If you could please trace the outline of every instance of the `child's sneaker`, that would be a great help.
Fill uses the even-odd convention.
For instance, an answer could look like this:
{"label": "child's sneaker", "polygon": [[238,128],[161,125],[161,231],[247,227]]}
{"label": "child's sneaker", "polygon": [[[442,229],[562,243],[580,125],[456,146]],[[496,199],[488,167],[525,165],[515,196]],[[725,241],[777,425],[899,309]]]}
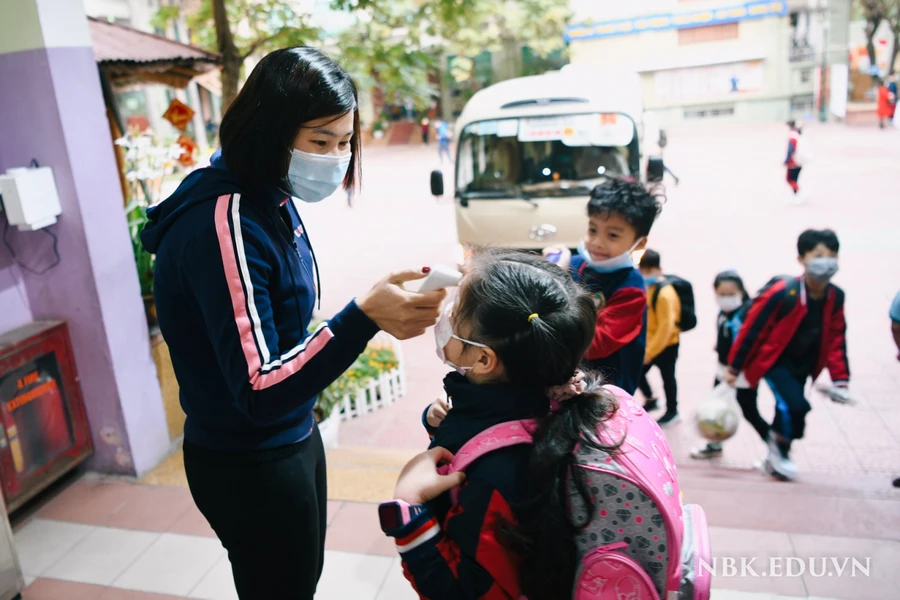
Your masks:
{"label": "child's sneaker", "polygon": [[767,472],[777,478],[785,480],[791,480],[797,478],[797,467],[790,459],[787,453],[780,448],[774,433],[771,433],[768,442],[769,452],[765,462]]}
{"label": "child's sneaker", "polygon": [[710,442],[704,447],[692,449],[690,456],[695,459],[709,459],[718,457],[722,455],[723,449],[721,443]]}
{"label": "child's sneaker", "polygon": [[652,398],[647,400],[643,407],[646,412],[656,411],[659,407],[658,398]]}
{"label": "child's sneaker", "polygon": [[680,422],[681,418],[678,412],[671,412],[667,411],[661,418],[657,420],[658,425],[662,428],[667,428],[676,424]]}

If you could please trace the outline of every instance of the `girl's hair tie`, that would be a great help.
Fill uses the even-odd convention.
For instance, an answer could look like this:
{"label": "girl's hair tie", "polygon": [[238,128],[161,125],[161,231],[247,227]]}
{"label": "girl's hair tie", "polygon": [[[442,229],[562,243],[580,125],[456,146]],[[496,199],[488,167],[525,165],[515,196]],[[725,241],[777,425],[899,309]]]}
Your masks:
{"label": "girl's hair tie", "polygon": [[532,314],[528,316],[528,323],[532,323],[531,322],[539,317],[539,314],[537,313],[532,313]]}
{"label": "girl's hair tie", "polygon": [[546,390],[551,403],[551,410],[558,410],[561,403],[574,397],[583,394],[588,386],[585,380],[585,375],[582,371],[578,370],[568,382],[564,384],[551,387]]}

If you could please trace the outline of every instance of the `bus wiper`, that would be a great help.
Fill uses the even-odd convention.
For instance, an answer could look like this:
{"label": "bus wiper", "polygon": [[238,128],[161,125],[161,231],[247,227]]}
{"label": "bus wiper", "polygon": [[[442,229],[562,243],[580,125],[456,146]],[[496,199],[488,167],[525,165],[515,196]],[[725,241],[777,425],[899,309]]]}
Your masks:
{"label": "bus wiper", "polygon": [[470,191],[465,191],[460,193],[460,197],[467,199],[487,199],[514,198],[516,193],[515,190],[472,190]]}
{"label": "bus wiper", "polygon": [[476,190],[461,192],[460,197],[465,200],[482,199],[513,199],[523,201],[535,207],[540,206],[532,198],[520,190],[514,189],[506,190]]}

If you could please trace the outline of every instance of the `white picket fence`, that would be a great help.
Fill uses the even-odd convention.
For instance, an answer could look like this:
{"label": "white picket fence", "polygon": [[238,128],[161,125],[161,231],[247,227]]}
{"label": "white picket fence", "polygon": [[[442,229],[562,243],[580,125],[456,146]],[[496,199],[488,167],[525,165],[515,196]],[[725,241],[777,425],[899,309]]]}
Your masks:
{"label": "white picket fence", "polygon": [[381,331],[372,341],[388,344],[392,347],[398,362],[398,367],[390,372],[384,373],[377,379],[369,379],[367,383],[359,387],[354,394],[346,394],[340,404],[340,420],[348,420],[359,417],[391,404],[406,394],[406,385],[405,364],[401,343],[395,338]]}

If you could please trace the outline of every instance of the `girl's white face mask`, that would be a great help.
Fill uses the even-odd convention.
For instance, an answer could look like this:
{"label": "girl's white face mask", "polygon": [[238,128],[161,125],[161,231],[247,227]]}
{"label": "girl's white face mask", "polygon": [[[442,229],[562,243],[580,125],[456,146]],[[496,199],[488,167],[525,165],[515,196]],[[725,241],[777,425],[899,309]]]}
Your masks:
{"label": "girl's white face mask", "polygon": [[732,313],[742,306],[744,301],[741,295],[716,296],[716,298],[720,310],[726,313]]}
{"label": "girl's white face mask", "polygon": [[290,185],[290,192],[304,202],[311,203],[320,202],[334,193],[345,179],[352,155],[348,154],[341,156],[312,154],[292,148],[289,169],[287,177]]}
{"label": "girl's white face mask", "polygon": [[450,316],[452,312],[453,302],[448,302],[445,308],[442,312],[434,328],[437,355],[442,362],[455,370],[462,375],[474,367],[469,366],[467,367],[457,365],[446,358],[445,348],[452,338],[470,345],[483,348],[487,348],[489,346],[456,336],[453,332]]}

